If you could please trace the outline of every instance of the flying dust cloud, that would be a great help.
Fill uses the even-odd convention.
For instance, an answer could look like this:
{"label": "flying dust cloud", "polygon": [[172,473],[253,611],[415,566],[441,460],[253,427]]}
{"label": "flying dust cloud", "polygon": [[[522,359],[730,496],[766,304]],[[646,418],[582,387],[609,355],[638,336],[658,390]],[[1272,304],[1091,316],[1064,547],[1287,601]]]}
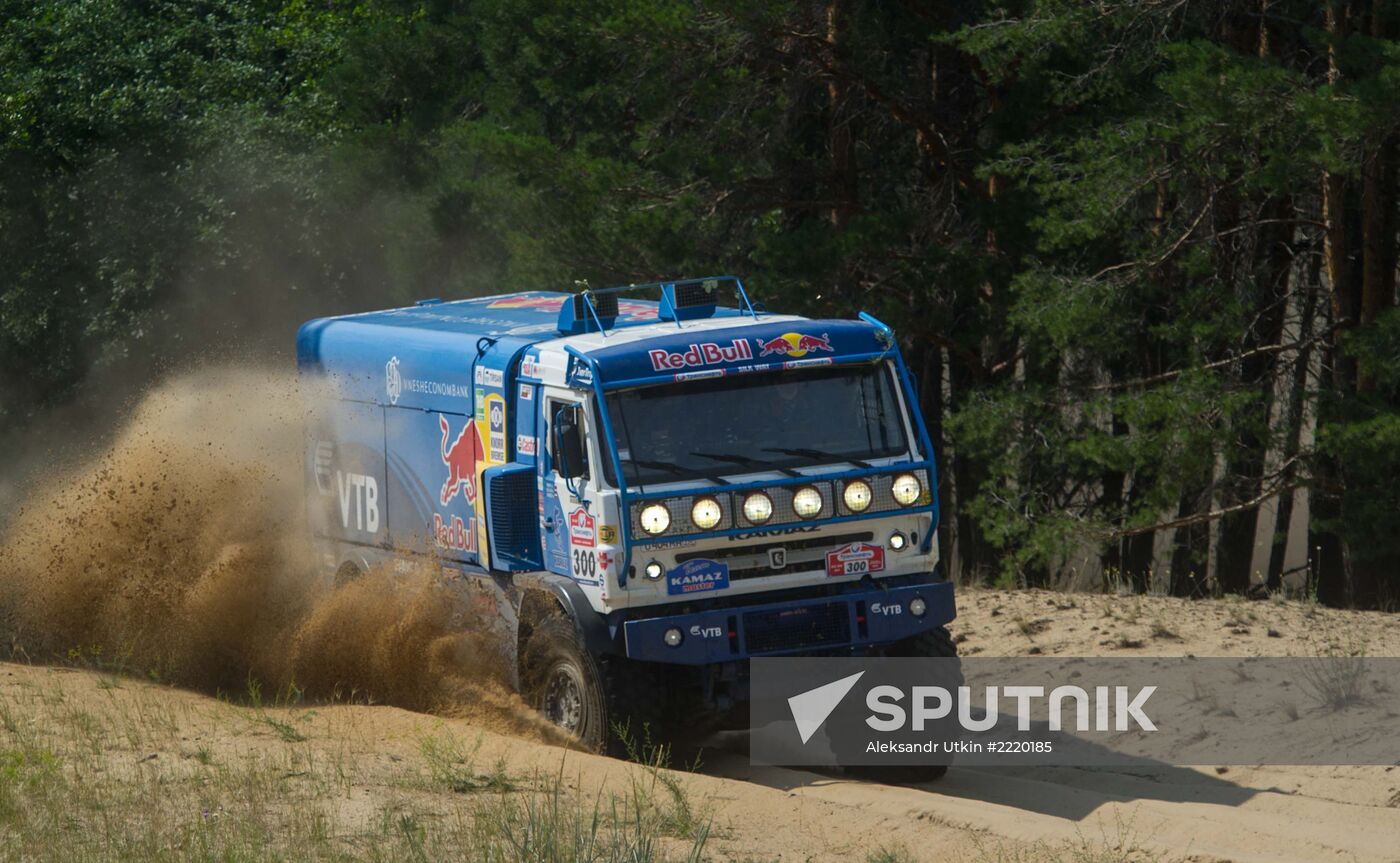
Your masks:
{"label": "flying dust cloud", "polygon": [[434,580],[430,564],[408,572],[372,572],[338,589],[316,574],[306,541],[302,480],[302,404],[294,376],[255,369],[204,368],[150,390],[106,449],[58,467],[31,488],[0,541],[0,598],[11,654],[40,662],[64,656],[211,692],[242,693],[255,680],[263,693],[299,691],[309,698],[369,701],[466,716],[503,732],[549,737],[549,731],[512,691],[502,652],[479,628],[463,627],[460,604]]}

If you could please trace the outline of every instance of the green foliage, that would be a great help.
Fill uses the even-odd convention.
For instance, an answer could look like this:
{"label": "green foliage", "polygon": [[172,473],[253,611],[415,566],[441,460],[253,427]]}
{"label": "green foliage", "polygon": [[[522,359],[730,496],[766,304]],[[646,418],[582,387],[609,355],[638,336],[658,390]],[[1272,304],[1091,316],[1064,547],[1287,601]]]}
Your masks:
{"label": "green foliage", "polygon": [[[944,512],[994,554],[974,564],[1025,580],[1049,574],[1072,549],[1123,550],[1122,534],[1257,492],[1268,452],[1294,456],[1287,483],[1311,482],[1341,510],[1319,525],[1380,555],[1400,533],[1393,450],[1400,338],[1393,314],[1365,327],[1329,318],[1333,286],[1323,284],[1320,184],[1324,170],[1346,181],[1347,258],[1359,273],[1362,164],[1400,125],[1400,19],[1361,2],[1343,33],[1330,33],[1321,5],[1290,0],[1255,6],[1052,0],[947,5],[648,0],[468,0],[47,2],[0,0],[0,423],[16,426],[71,398],[83,381],[123,379],[214,347],[289,351],[289,328],[306,317],[412,300],[729,270],[746,275],[771,307],[827,316],[864,309],[898,324],[912,368],[924,378],[925,410],[955,437],[957,506]],[[1309,329],[1301,334],[1331,352],[1319,452],[1299,452],[1297,407],[1271,425],[1269,412],[1287,318],[1322,306],[1318,321],[1355,332],[1344,343]],[[1366,387],[1329,372],[1355,362]]]}

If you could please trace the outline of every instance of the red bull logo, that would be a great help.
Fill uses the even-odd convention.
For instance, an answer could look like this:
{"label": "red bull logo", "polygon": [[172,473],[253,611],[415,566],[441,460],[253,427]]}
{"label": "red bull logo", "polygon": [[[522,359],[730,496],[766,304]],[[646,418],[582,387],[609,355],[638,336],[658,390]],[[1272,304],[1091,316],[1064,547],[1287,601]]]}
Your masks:
{"label": "red bull logo", "polygon": [[[507,296],[490,302],[485,308],[498,309],[534,309],[546,312],[558,312],[567,298],[562,296],[542,296],[526,294]],[[629,321],[655,319],[658,313],[656,305],[639,301],[619,300],[618,305],[619,315]]]}
{"label": "red bull logo", "polygon": [[460,491],[469,504],[474,504],[476,499],[476,465],[482,454],[482,445],[472,420],[468,420],[454,441],[449,446],[450,425],[446,416],[440,414],[439,418],[442,435],[441,444],[441,460],[448,470],[448,476],[440,494],[440,503],[446,507]]}
{"label": "red bull logo", "polygon": [[811,352],[834,352],[829,340],[829,333],[819,336],[795,333],[787,333],[767,341],[756,339],[755,341],[760,351],[759,358],[774,354],[794,358],[800,358]]}
{"label": "red bull logo", "polygon": [[721,345],[714,343],[690,344],[685,352],[672,352],[664,350],[653,350],[648,353],[655,371],[672,370],[723,363],[731,363],[754,358],[747,339],[733,339],[729,345]]}

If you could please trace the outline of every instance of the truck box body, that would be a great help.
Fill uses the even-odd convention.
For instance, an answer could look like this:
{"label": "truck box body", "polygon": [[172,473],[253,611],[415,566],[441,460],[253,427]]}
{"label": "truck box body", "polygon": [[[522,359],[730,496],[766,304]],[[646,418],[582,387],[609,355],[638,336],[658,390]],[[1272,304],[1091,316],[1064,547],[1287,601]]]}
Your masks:
{"label": "truck box body", "polygon": [[[890,330],[876,320],[816,320],[753,311],[710,304],[683,309],[669,284],[660,301],[619,299],[615,309],[592,296],[532,291],[310,321],[298,333],[298,360],[308,393],[307,476],[309,515],[329,569],[365,568],[387,560],[422,556],[441,561],[445,574],[487,583],[502,607],[521,608],[521,587],[547,585],[575,615],[595,647],[640,660],[705,666],[769,654],[865,649],[940,626],[954,615],[951,586],[935,578],[937,509],[933,452]],[[577,416],[587,468],[578,479],[561,476],[550,430]]]}

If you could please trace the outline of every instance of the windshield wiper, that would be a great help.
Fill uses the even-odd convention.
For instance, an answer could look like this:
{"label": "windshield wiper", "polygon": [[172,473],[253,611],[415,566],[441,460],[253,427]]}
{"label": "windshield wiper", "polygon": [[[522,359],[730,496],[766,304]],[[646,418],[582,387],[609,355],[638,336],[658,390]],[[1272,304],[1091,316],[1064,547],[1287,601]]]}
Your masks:
{"label": "windshield wiper", "polygon": [[745,466],[752,466],[767,471],[776,471],[790,477],[800,477],[800,473],[789,469],[775,468],[768,465],[763,461],[736,454],[714,453],[691,451],[690,455],[718,461],[722,461]]}
{"label": "windshield wiper", "polygon": [[809,448],[762,448],[766,452],[772,452],[818,460],[824,460],[829,459],[848,463],[862,469],[868,469],[873,467],[870,463],[854,458]]}
{"label": "windshield wiper", "polygon": [[[630,464],[645,468],[665,471],[682,479],[688,479],[692,478],[691,472],[670,463],[656,461],[627,459]],[[727,485],[731,484],[721,478],[702,475],[699,477],[708,480],[716,485]]]}

